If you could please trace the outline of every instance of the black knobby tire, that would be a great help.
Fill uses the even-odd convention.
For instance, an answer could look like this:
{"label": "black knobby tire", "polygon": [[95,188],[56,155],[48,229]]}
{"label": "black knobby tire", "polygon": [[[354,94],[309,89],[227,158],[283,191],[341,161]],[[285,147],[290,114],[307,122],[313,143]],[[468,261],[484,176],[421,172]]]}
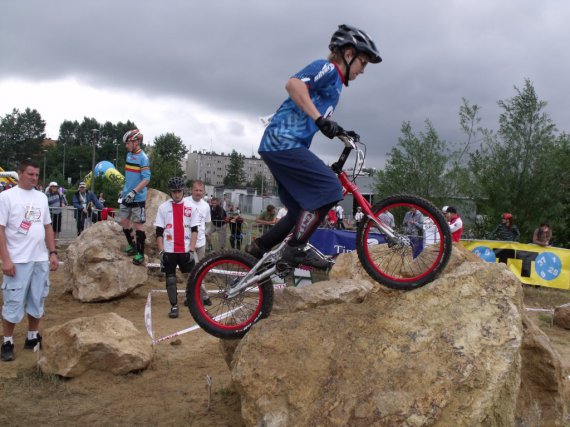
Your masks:
{"label": "black knobby tire", "polygon": [[[364,268],[373,279],[383,285],[392,289],[409,290],[423,286],[432,281],[443,270],[450,258],[452,247],[452,240],[449,227],[442,213],[430,202],[420,197],[406,194],[401,194],[388,197],[373,206],[372,210],[376,217],[386,222],[386,216],[389,211],[393,215],[395,224],[394,229],[395,238],[390,238],[380,230],[374,221],[366,217],[361,222],[357,230],[357,253]],[[417,237],[403,227],[404,215],[412,208],[417,209],[424,217],[424,228],[422,235]]]}
{"label": "black knobby tire", "polygon": [[[186,291],[186,300],[191,314],[198,325],[211,335],[224,339],[235,339],[243,337],[255,322],[268,316],[272,308],[273,303],[274,289],[272,281],[268,279],[249,288],[233,298],[228,298],[227,293],[231,286],[244,275],[256,264],[257,260],[248,254],[234,250],[226,250],[211,254],[198,263],[189,276]],[[209,297],[212,305],[205,305],[201,293],[202,286]]]}

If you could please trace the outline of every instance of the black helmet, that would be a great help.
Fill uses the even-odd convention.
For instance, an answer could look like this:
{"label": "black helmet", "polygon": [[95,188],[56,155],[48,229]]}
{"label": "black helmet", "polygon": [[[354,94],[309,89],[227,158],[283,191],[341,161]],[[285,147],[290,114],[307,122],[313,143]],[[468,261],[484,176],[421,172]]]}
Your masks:
{"label": "black helmet", "polygon": [[354,27],[347,25],[339,25],[338,29],[332,36],[329,48],[333,52],[345,46],[352,46],[359,52],[367,54],[370,58],[370,63],[380,63],[382,60],[376,47],[374,42],[368,34]]}
{"label": "black helmet", "polygon": [[184,182],[182,178],[180,177],[173,177],[169,179],[168,184],[168,190],[171,191],[176,190],[180,190],[184,189]]}

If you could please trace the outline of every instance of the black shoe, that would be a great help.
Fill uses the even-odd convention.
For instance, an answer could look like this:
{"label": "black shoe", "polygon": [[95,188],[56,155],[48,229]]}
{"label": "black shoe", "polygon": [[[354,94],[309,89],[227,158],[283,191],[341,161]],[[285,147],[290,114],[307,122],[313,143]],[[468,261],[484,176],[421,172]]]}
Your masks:
{"label": "black shoe", "polygon": [[257,243],[257,239],[254,239],[250,244],[246,245],[245,250],[248,253],[257,259],[262,259],[263,255],[268,251],[264,249]]}
{"label": "black shoe", "polygon": [[37,337],[37,338],[32,339],[28,339],[26,338],[24,345],[24,349],[32,349],[32,351],[39,342],[40,345],[40,349],[41,347],[42,338],[40,334],[38,332]]}
{"label": "black shoe", "polygon": [[13,361],[14,359],[14,344],[9,342],[7,342],[2,344],[1,348],[1,352],[0,359],[3,361]]}
{"label": "black shoe", "polygon": [[286,245],[282,255],[281,260],[292,267],[295,267],[300,264],[311,267],[323,270],[329,269],[332,265],[332,262],[322,258],[312,251],[308,252],[304,251],[304,246],[297,246],[295,247]]}
{"label": "black shoe", "polygon": [[169,314],[168,313],[169,318],[178,318],[179,316],[179,309],[178,305],[175,305],[171,307]]}
{"label": "black shoe", "polygon": [[213,303],[212,302],[210,298],[208,297],[202,300],[204,306],[212,306]]}

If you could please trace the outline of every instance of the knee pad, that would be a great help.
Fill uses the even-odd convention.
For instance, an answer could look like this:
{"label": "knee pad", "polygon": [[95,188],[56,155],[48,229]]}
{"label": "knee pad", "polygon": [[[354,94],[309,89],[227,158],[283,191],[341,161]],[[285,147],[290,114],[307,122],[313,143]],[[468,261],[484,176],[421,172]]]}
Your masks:
{"label": "knee pad", "polygon": [[167,275],[166,278],[166,289],[169,301],[171,305],[173,305],[177,304],[177,286],[176,275]]}

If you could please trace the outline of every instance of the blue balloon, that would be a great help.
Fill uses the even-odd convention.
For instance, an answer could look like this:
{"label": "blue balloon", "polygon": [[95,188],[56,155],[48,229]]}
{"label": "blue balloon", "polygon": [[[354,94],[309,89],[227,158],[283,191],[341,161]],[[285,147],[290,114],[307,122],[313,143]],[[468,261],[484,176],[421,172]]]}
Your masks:
{"label": "blue balloon", "polygon": [[95,166],[94,173],[95,177],[104,176],[106,171],[111,168],[115,168],[113,164],[111,162],[107,161],[101,161]]}

